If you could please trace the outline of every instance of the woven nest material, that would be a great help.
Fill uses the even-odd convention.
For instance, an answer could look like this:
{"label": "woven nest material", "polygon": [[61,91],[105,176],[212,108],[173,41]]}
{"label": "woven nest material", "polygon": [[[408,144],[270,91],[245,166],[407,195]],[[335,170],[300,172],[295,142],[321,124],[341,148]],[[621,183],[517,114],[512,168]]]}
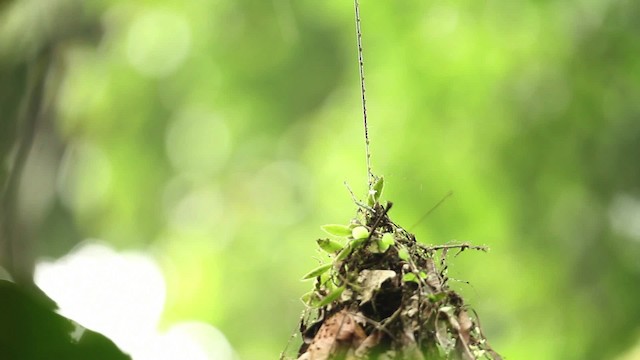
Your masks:
{"label": "woven nest material", "polygon": [[353,359],[465,359],[488,359],[497,360],[501,358],[488,344],[474,312],[467,307],[459,294],[449,288],[446,275],[446,251],[485,248],[462,244],[429,247],[418,243],[414,236],[391,221],[388,215],[391,204],[383,207],[376,200],[372,206],[361,206],[356,219],[348,226],[329,226],[324,229],[335,235],[343,236],[342,240],[321,239],[317,242],[323,250],[329,252],[332,261],[310,272],[305,278],[315,278],[314,290],[302,298],[309,307],[299,326],[303,341],[298,353],[298,360]]}

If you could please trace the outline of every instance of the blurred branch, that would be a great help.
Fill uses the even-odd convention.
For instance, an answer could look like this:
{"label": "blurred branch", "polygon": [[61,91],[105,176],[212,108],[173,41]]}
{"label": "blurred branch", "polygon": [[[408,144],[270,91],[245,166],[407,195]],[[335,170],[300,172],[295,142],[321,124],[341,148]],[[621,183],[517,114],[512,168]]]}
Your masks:
{"label": "blurred branch", "polygon": [[0,263],[14,278],[18,282],[31,282],[32,274],[32,267],[30,263],[23,261],[25,254],[19,250],[27,244],[21,244],[21,238],[19,230],[18,199],[23,171],[31,150],[39,122],[43,114],[43,104],[46,79],[50,56],[47,50],[28,65],[26,80],[27,86],[18,115],[18,126],[15,143],[17,147],[11,167],[0,198]]}
{"label": "blurred branch", "polygon": [[[29,233],[32,227],[20,213],[19,200],[24,172],[37,132],[50,107],[46,90],[50,75],[61,69],[55,69],[56,53],[62,50],[66,44],[77,40],[93,42],[102,34],[96,12],[89,11],[80,0],[57,0],[44,2],[37,0],[9,3],[0,14],[0,66],[4,66],[12,74],[16,68],[26,69],[26,76],[21,78],[17,76],[13,77],[14,86],[9,91],[22,88],[24,93],[20,101],[19,110],[14,113],[15,132],[6,136],[5,140],[13,146],[10,168],[6,175],[6,179],[0,188],[0,263],[13,277],[16,282],[31,283],[33,270],[32,245]],[[8,107],[13,107],[10,100]]]}

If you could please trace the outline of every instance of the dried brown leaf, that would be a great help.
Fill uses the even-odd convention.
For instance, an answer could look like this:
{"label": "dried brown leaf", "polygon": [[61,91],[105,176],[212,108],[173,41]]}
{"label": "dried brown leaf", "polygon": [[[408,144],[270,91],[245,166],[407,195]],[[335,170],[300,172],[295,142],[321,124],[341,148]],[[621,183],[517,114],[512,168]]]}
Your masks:
{"label": "dried brown leaf", "polygon": [[379,290],[383,283],[390,279],[394,278],[396,276],[396,272],[391,270],[362,270],[359,274],[358,278],[358,282],[361,287],[361,304],[365,303],[370,301],[375,291]]}
{"label": "dried brown leaf", "polygon": [[302,354],[297,360],[328,360],[332,354],[341,349],[347,349],[351,347],[353,343],[361,343],[367,337],[361,326],[356,322],[354,316],[345,310],[342,310],[329,318],[325,321],[304,354]]}
{"label": "dried brown leaf", "polygon": [[459,333],[460,336],[465,342],[470,343],[470,336],[471,336],[470,332],[473,327],[473,322],[465,310],[461,310],[458,316],[458,322],[460,326]]}

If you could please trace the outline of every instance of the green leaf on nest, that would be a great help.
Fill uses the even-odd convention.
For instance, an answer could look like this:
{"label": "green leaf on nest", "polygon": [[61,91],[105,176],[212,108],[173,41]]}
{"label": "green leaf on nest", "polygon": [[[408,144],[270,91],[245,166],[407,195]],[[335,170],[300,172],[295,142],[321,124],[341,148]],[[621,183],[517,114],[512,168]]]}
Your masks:
{"label": "green leaf on nest", "polygon": [[383,177],[379,177],[373,184],[369,194],[367,198],[368,205],[370,206],[374,206],[379,200],[383,190],[384,186],[384,179]]}
{"label": "green leaf on nest", "polygon": [[328,224],[326,225],[320,226],[322,230],[331,235],[341,237],[346,237],[352,235],[352,231],[348,226],[337,224]]}
{"label": "green leaf on nest", "polygon": [[316,241],[319,247],[326,252],[332,254],[343,249],[344,247],[343,245],[336,241],[328,239],[319,239]]}
{"label": "green leaf on nest", "polygon": [[322,299],[316,306],[320,307],[324,306],[338,299],[342,293],[345,289],[345,285],[344,285],[335,289]]}
{"label": "green leaf on nest", "polygon": [[362,238],[354,239],[349,242],[349,246],[350,246],[354,249],[360,247],[366,242],[367,238],[365,237],[366,238]]}
{"label": "green leaf on nest", "polygon": [[[414,282],[419,283],[418,275],[417,275],[414,273],[408,273],[403,276],[403,281],[408,282]],[[419,277],[422,279],[426,279],[427,275],[426,272],[422,271],[419,272]]]}
{"label": "green leaf on nest", "polygon": [[418,277],[413,273],[408,273],[404,275],[402,279],[405,282],[413,282],[418,283]]}
{"label": "green leaf on nest", "polygon": [[368,238],[370,234],[368,229],[366,227],[362,226],[357,226],[352,230],[351,235],[352,235],[354,239],[364,239]]}
{"label": "green leaf on nest", "polygon": [[309,279],[314,278],[324,273],[333,265],[332,263],[328,263],[320,266],[314,269],[305,275],[302,280],[306,280]]}
{"label": "green leaf on nest", "polygon": [[395,244],[395,240],[392,233],[385,233],[378,241],[378,245],[380,252],[384,253],[385,252],[387,251],[389,247]]}
{"label": "green leaf on nest", "polygon": [[[356,238],[352,240],[340,251],[336,257],[335,261],[340,261],[346,259],[356,248],[360,247],[366,242],[368,235],[367,236],[367,237],[361,238]],[[368,230],[367,229],[367,234],[368,234]]]}
{"label": "green leaf on nest", "polygon": [[340,251],[336,257],[335,261],[340,261],[345,259],[350,255],[353,250],[353,247],[349,243],[345,248]]}
{"label": "green leaf on nest", "polygon": [[445,292],[441,292],[439,293],[433,294],[429,294],[428,298],[429,298],[430,301],[435,303],[436,302],[443,300],[447,295]]}
{"label": "green leaf on nest", "polygon": [[401,246],[398,250],[398,256],[400,259],[405,261],[409,259],[409,254],[406,248],[402,247]]}

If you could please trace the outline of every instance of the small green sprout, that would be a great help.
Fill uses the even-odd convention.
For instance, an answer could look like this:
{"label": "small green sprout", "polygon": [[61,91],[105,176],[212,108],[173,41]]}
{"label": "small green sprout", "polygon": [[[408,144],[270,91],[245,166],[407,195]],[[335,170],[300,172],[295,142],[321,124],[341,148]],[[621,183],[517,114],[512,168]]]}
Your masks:
{"label": "small green sprout", "polygon": [[305,280],[314,278],[321,275],[327,271],[334,264],[330,263],[327,263],[329,264],[324,264],[312,270],[303,277],[302,280]]}
{"label": "small green sprout", "polygon": [[317,306],[320,307],[324,306],[338,299],[347,286],[343,285],[335,289],[326,296],[319,302]]}
{"label": "small green sprout", "polygon": [[[361,246],[366,242],[368,235],[367,236],[367,237],[361,238],[356,238],[349,241],[347,245],[340,251],[336,257],[335,261],[340,261],[345,259],[357,248]],[[368,234],[368,230],[367,233]]]}
{"label": "small green sprout", "polygon": [[358,226],[353,229],[351,234],[354,239],[364,239],[368,238],[370,234],[368,229],[366,227],[362,226]]}
{"label": "small green sprout", "polygon": [[343,245],[336,241],[328,239],[319,239],[317,240],[316,240],[319,247],[326,252],[330,254],[332,254],[343,249],[344,247]]}
{"label": "small green sprout", "polygon": [[402,260],[407,261],[409,258],[409,253],[405,247],[402,247],[398,248],[398,257]]}
{"label": "small green sprout", "polygon": [[341,237],[346,237],[352,234],[352,230],[347,226],[338,224],[329,224],[321,226],[321,229],[330,235]]}
{"label": "small green sprout", "polygon": [[395,240],[392,233],[385,233],[378,241],[378,246],[379,250],[383,253],[387,251],[389,247],[395,244]]}
{"label": "small green sprout", "polygon": [[434,303],[443,300],[446,296],[447,295],[445,292],[442,292],[434,294],[429,294],[428,296],[430,301]]}
{"label": "small green sprout", "polygon": [[420,271],[419,276],[419,278],[418,277],[415,273],[408,273],[403,276],[403,281],[406,282],[414,282],[419,283],[419,279],[420,277],[422,279],[426,279],[427,275],[424,271]]}
{"label": "small green sprout", "polygon": [[329,272],[324,272],[318,277],[318,281],[315,283],[319,286],[322,284],[324,284],[331,279],[331,273]]}
{"label": "small green sprout", "polygon": [[349,245],[354,249],[355,249],[362,246],[366,241],[367,239],[367,237],[363,237],[363,238],[354,239],[349,242]]}
{"label": "small green sprout", "polygon": [[408,273],[404,275],[402,279],[405,282],[414,282],[418,283],[419,282],[417,276],[413,273]]}
{"label": "small green sprout", "polygon": [[335,261],[341,261],[345,259],[350,255],[353,250],[353,248],[349,243],[345,248],[340,251],[336,257]]}

